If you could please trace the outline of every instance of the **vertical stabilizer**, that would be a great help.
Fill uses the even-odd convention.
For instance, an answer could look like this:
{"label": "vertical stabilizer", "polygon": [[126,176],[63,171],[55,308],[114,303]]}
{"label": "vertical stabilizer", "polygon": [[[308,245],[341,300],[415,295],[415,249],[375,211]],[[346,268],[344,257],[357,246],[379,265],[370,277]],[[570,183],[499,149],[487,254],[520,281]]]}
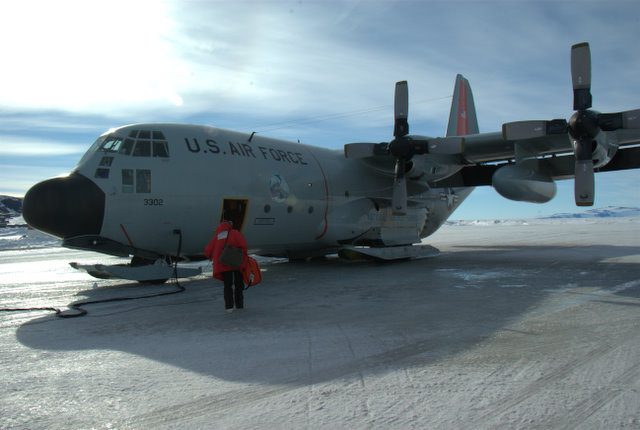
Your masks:
{"label": "vertical stabilizer", "polygon": [[467,79],[458,73],[456,79],[454,92],[449,119],[446,136],[454,136],[474,134],[479,133],[475,107],[471,88]]}

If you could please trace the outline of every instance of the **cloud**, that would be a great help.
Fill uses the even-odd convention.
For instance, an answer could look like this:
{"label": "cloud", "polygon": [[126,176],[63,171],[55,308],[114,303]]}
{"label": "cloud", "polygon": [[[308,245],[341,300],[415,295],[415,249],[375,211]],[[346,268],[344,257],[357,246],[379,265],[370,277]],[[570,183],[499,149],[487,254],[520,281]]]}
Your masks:
{"label": "cloud", "polygon": [[67,174],[69,173],[63,168],[55,166],[47,166],[36,163],[26,163],[14,164],[4,163],[0,165],[0,184],[2,184],[0,191],[1,195],[23,196],[28,189],[36,183],[46,179]]}
{"label": "cloud", "polygon": [[[569,46],[591,35],[595,52],[600,38],[604,47],[618,40],[623,32],[639,33],[624,12],[611,12],[610,2],[587,2],[576,8],[573,2],[380,2],[175,2],[119,1],[90,5],[85,2],[64,1],[39,3],[40,14],[33,16],[30,2],[12,2],[5,12],[0,37],[21,42],[4,49],[5,57],[13,67],[0,70],[3,81],[15,83],[0,95],[0,105],[27,108],[51,108],[123,118],[187,117],[206,112],[282,119],[357,111],[391,103],[394,81],[409,80],[412,112],[417,119],[437,117],[442,124],[449,113],[439,103],[414,103],[450,95],[456,73],[464,73],[470,80],[484,113],[480,115],[482,129],[495,130],[501,121],[527,118],[520,115],[570,114]],[[371,112],[371,124],[390,117],[386,112]],[[610,54],[601,47],[598,61],[607,64]],[[618,2],[617,7],[632,9],[632,2]],[[615,17],[616,32],[610,31]]]}
{"label": "cloud", "polygon": [[170,23],[165,16],[163,2],[114,0],[109,2],[91,3],[80,1],[61,0],[54,2],[41,1],[11,2],[3,4],[0,22],[0,38],[13,42],[3,44],[2,53],[4,66],[0,71],[1,81],[13,83],[3,88],[1,104],[19,108],[32,107],[44,108],[49,107],[73,111],[94,110],[117,103],[165,99],[176,104],[179,100],[167,83],[168,79],[176,70],[167,56],[169,46],[163,37],[169,30]]}
{"label": "cloud", "polygon": [[0,135],[0,155],[9,156],[49,156],[53,155],[58,156],[62,155],[83,154],[88,148],[88,144],[76,144],[64,143],[54,140],[28,137],[24,136],[4,135]]}

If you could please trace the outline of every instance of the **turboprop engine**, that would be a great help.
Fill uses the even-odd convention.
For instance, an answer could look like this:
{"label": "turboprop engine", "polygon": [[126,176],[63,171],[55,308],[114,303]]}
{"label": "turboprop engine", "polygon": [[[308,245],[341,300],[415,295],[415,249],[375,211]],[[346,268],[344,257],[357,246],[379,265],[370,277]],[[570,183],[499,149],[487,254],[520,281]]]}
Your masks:
{"label": "turboprop engine", "polygon": [[494,172],[492,179],[492,184],[496,191],[504,197],[511,200],[538,203],[545,203],[551,200],[555,196],[557,189],[556,185],[551,177],[534,169],[530,166],[522,164],[502,166]]}
{"label": "turboprop engine", "polygon": [[602,167],[609,163],[615,155],[618,149],[618,146],[615,140],[609,137],[614,133],[604,132],[600,132],[596,137],[592,143],[592,158],[595,169]]}
{"label": "turboprop engine", "polygon": [[569,120],[559,119],[548,121],[521,121],[503,124],[503,135],[506,140],[525,140],[546,136],[568,134],[572,140],[574,149],[575,160],[574,169],[574,187],[575,201],[578,206],[592,206],[594,201],[594,170],[604,165],[614,156],[618,145],[608,143],[606,138],[601,137],[603,133],[640,128],[640,109],[613,113],[601,113],[591,109],[592,105],[591,84],[591,57],[588,43],[580,43],[572,46],[571,51],[571,71],[574,96],[574,113]]}

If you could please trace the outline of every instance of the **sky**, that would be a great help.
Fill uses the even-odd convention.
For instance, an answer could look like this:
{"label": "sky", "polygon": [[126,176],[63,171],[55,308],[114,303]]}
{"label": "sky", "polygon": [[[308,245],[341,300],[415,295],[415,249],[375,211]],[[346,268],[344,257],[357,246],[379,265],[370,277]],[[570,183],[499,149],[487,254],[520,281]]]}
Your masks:
{"label": "sky", "polygon": [[[412,134],[444,136],[456,73],[462,73],[471,83],[481,133],[500,131],[503,122],[533,119],[569,118],[572,113],[570,46],[589,41],[592,55],[592,89],[594,109],[605,113],[640,108],[640,46],[640,3],[634,0],[536,1],[329,1],[207,1],[117,0],[99,1],[22,1],[0,2],[1,61],[0,74],[0,194],[21,196],[36,182],[70,172],[95,139],[110,128],[138,122],[180,122],[204,124],[338,149],[350,142],[391,140],[393,129],[393,93],[395,81],[409,81],[409,121]],[[477,188],[451,218],[456,219],[519,218],[585,210],[574,206],[573,181],[558,181],[558,195],[544,205],[505,200],[491,187]],[[595,207],[640,205],[640,170],[596,174]]]}

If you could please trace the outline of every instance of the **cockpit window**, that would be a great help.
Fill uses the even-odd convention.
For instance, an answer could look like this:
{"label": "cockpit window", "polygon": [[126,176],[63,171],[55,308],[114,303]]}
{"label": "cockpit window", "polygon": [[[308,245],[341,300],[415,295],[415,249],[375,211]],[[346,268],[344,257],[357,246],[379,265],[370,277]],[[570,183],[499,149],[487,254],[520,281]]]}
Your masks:
{"label": "cockpit window", "polygon": [[169,158],[169,148],[168,143],[164,135],[161,131],[143,130],[131,130],[127,139],[120,143],[118,153],[140,157],[152,157]]}
{"label": "cockpit window", "polygon": [[136,143],[132,156],[144,157],[149,157],[151,154],[151,142],[148,140],[138,140]]}
{"label": "cockpit window", "polygon": [[128,138],[126,139],[125,139],[118,152],[121,154],[130,155],[134,145],[134,141],[132,139]]}
{"label": "cockpit window", "polygon": [[118,137],[112,136],[110,136],[103,142],[99,149],[100,151],[109,152],[118,152],[119,149],[122,142],[122,139]]}
{"label": "cockpit window", "polygon": [[168,156],[168,146],[166,141],[155,141],[154,139],[153,144],[153,157],[160,157],[167,158]]}
{"label": "cockpit window", "polygon": [[107,138],[109,136],[103,135],[99,137],[98,137],[94,143],[92,145],[88,151],[88,153],[96,152],[102,145]]}

